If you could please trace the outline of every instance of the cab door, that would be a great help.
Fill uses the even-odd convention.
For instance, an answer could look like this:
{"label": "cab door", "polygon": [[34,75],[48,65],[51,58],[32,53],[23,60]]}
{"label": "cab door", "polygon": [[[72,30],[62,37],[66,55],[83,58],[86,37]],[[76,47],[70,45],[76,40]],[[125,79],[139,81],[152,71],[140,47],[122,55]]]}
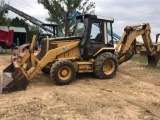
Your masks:
{"label": "cab door", "polygon": [[103,47],[105,46],[104,39],[104,22],[100,20],[92,20],[91,28],[90,33],[90,37],[87,45],[88,51],[88,57],[90,57],[94,55],[95,53]]}

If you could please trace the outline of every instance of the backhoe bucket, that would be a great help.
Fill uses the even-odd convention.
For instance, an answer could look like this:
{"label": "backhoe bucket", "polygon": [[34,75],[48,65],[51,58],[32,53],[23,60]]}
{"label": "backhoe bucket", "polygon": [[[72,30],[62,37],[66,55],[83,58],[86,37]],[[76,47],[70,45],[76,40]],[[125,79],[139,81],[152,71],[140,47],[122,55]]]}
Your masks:
{"label": "backhoe bucket", "polygon": [[25,77],[25,73],[24,75],[20,66],[18,66],[18,65],[15,59],[14,61],[13,59],[12,63],[13,64],[11,64],[6,68],[3,70],[2,76],[1,74],[0,87],[0,93],[5,93],[17,91],[21,90],[25,90],[28,84],[28,81],[26,75]]}
{"label": "backhoe bucket", "polygon": [[148,58],[148,66],[155,67],[157,66],[159,59],[159,53],[156,54],[152,56],[147,56]]}

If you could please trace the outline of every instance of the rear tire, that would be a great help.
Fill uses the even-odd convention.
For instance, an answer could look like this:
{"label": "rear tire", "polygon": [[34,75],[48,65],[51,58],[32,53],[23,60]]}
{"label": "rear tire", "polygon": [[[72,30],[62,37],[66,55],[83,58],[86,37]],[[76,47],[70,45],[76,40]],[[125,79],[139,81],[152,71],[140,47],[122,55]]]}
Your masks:
{"label": "rear tire", "polygon": [[114,77],[116,74],[118,66],[118,64],[117,60],[113,54],[108,52],[104,52],[106,53],[103,53],[97,56],[97,57],[94,62],[94,72],[95,76],[101,79],[108,79]]}
{"label": "rear tire", "polygon": [[55,62],[51,68],[50,75],[54,82],[58,85],[67,85],[71,83],[75,78],[76,72],[75,68],[72,62],[68,60],[63,60]]}

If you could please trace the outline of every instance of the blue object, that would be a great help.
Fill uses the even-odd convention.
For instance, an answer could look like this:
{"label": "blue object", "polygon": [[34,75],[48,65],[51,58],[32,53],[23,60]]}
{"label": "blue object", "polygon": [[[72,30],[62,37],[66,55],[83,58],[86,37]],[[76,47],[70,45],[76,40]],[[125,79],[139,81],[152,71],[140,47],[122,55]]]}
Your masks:
{"label": "blue object", "polygon": [[[115,33],[113,32],[112,31],[113,38],[116,40],[120,40],[121,37]],[[111,35],[111,31],[107,29],[108,34]]]}
{"label": "blue object", "polygon": [[80,12],[76,11],[77,12],[71,11],[70,11],[68,15],[68,18],[71,20],[75,20],[77,16],[84,15]]}

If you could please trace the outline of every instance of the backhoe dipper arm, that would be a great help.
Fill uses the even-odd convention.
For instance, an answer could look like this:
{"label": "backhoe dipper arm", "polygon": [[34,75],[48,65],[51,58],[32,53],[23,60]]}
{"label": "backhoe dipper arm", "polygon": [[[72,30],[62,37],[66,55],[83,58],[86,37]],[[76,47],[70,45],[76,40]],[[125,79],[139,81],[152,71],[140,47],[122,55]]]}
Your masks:
{"label": "backhoe dipper arm", "polygon": [[142,35],[142,36],[144,43],[145,46],[147,51],[148,59],[148,65],[152,66],[156,66],[158,61],[156,57],[157,56],[156,54],[156,50],[154,48],[150,35],[151,30],[150,27],[149,23],[148,23],[141,25],[127,26],[124,30],[124,32],[120,40],[117,45],[116,50],[118,50],[121,45],[121,47],[120,52],[119,53],[115,53],[117,54],[117,58],[119,63],[120,64],[130,59],[134,54],[133,48],[134,46],[132,44],[136,37],[140,36],[138,35]]}

